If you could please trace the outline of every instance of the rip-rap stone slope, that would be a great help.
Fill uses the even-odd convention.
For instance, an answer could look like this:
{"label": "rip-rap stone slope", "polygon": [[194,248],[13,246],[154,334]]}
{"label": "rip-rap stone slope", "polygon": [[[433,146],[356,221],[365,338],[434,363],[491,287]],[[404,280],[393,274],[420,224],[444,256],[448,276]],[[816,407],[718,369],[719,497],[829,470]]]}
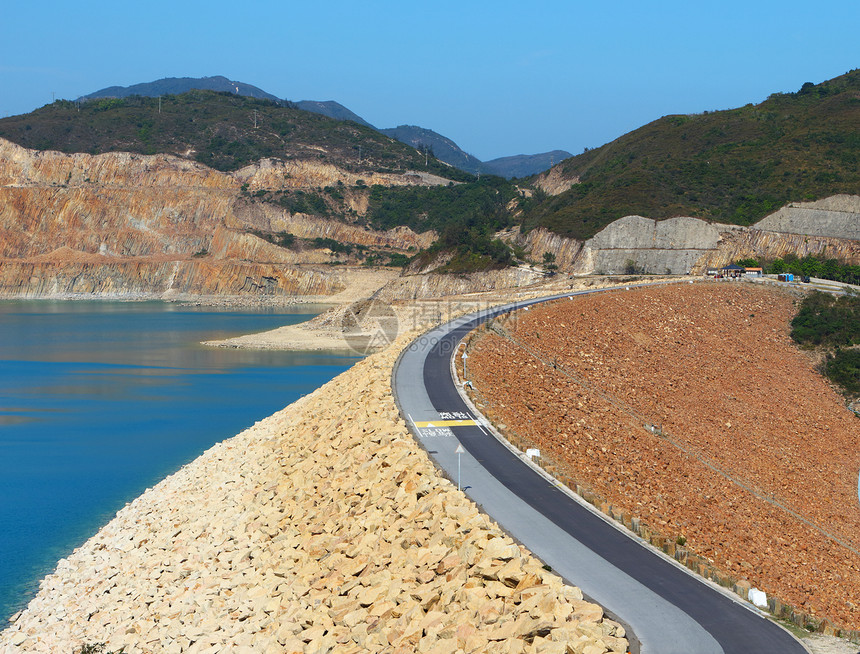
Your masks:
{"label": "rip-rap stone slope", "polygon": [[599,606],[583,601],[579,590],[565,584],[507,536],[439,474],[409,434],[394,405],[388,381],[395,356],[409,341],[402,336],[394,346],[361,362],[320,389],[237,436],[214,447],[126,507],[92,539],[59,564],[25,612],[0,637],[0,652],[71,652],[87,641],[134,654],[142,652],[570,652],[592,654],[627,651],[622,627],[605,619]]}

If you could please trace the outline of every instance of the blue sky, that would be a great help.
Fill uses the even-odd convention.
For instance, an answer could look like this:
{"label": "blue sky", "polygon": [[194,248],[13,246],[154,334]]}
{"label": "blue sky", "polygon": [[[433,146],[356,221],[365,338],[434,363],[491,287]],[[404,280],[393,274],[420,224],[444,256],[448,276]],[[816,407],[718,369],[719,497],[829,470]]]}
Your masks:
{"label": "blue sky", "polygon": [[563,148],[573,153],[603,144],[662,115],[729,108],[762,101],[772,92],[796,91],[805,81],[820,82],[860,66],[860,0],[676,2],[508,1],[480,2],[295,2],[149,1],[145,3],[89,1],[75,2],[9,0],[3,8],[0,35],[0,116],[26,113],[57,98],[74,98],[110,85],[128,85],[168,77],[223,75],[291,100],[336,100],[380,128],[412,123],[440,132],[480,159]]}

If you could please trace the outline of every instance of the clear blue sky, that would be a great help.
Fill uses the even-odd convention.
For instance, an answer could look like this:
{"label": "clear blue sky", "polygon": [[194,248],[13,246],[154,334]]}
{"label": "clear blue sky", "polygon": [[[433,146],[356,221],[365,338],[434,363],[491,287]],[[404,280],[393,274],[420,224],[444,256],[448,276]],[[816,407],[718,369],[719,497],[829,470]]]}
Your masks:
{"label": "clear blue sky", "polygon": [[0,24],[0,117],[25,113],[59,98],[71,99],[110,85],[128,85],[169,77],[225,75],[290,100],[336,100],[378,127],[412,124],[436,130],[481,159],[562,148],[574,153],[603,144],[662,115],[729,108],[762,101],[772,92],[796,91],[805,81],[820,82],[860,66],[860,0],[679,2],[671,1],[525,1],[328,2],[238,2],[177,0],[138,2],[11,0],[4,4]]}

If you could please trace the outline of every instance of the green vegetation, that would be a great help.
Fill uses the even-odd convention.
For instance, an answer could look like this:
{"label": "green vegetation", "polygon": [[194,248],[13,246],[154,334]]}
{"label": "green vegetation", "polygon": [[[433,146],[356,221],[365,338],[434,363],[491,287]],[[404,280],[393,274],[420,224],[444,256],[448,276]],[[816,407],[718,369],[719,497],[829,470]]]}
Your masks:
{"label": "green vegetation", "polygon": [[416,186],[406,187],[385,187],[376,185],[371,188],[368,216],[370,224],[377,229],[389,229],[399,225],[406,225],[418,232],[432,229],[442,233],[449,225],[459,228],[487,227],[501,229],[512,224],[512,219],[506,205],[517,196],[516,188],[504,178],[484,176],[480,180],[456,185],[425,187]]}
{"label": "green vegetation", "polygon": [[293,248],[296,243],[296,238],[293,234],[286,232],[267,232],[260,230],[250,229],[248,232],[260,238],[283,248]]}
{"label": "green vegetation", "polygon": [[737,265],[745,267],[762,267],[764,274],[792,273],[799,276],[806,276],[852,284],[860,284],[860,265],[853,265],[841,263],[837,259],[820,257],[809,255],[800,258],[793,254],[788,254],[784,258],[760,262],[756,259],[743,259],[735,261]]}
{"label": "green vegetation", "polygon": [[194,159],[217,170],[232,171],[264,158],[288,159],[297,158],[328,161],[349,169],[429,171],[456,180],[471,179],[470,175],[428,157],[426,164],[423,154],[370,128],[353,122],[339,121],[295,108],[292,104],[211,91],[192,91],[179,95],[166,95],[161,98],[134,96],[78,102],[59,100],[28,114],[0,119],[0,136],[25,147],[40,150],[50,149],[68,153],[85,152],[93,154],[116,151],[126,151],[144,154],[167,153]]}
{"label": "green vegetation", "polygon": [[513,263],[514,258],[511,248],[499,239],[493,237],[492,229],[473,226],[463,230],[450,223],[443,231],[441,237],[429,250],[430,256],[442,251],[453,251],[454,256],[448,263],[438,269],[437,272],[448,273],[468,273],[503,268]]}
{"label": "green vegetation", "polygon": [[[363,260],[364,265],[385,265],[395,267],[406,267],[414,258],[400,252],[383,252],[371,250],[365,245],[346,243],[331,238],[319,237],[312,239],[301,239],[288,232],[270,232],[254,229],[247,229],[246,232],[282,248],[294,249],[311,248],[325,248],[331,251],[332,260],[330,264],[339,264],[346,263],[337,258],[341,255],[350,256],[354,254],[356,259]],[[204,249],[194,255],[196,257],[209,254]]]}
{"label": "green vegetation", "polygon": [[860,296],[850,295],[837,298],[829,294],[813,291],[803,301],[798,313],[791,323],[792,327],[791,336],[798,343],[804,345],[821,345],[830,347],[849,346],[860,343]]}
{"label": "green vegetation", "polygon": [[262,200],[277,204],[292,214],[300,213],[312,215],[324,216],[328,216],[330,211],[329,207],[325,199],[320,194],[298,190],[285,190],[272,192],[262,191],[258,191],[256,195]]}
{"label": "green vegetation", "polygon": [[803,275],[852,284],[860,284],[860,265],[841,264],[837,259],[824,259],[819,257],[809,256],[799,258],[795,255],[789,254],[783,259],[777,259],[767,266],[767,272],[772,273],[790,272],[796,275]]}
{"label": "green vegetation", "polygon": [[394,267],[403,267],[408,266],[412,259],[413,258],[401,253],[388,253],[389,260],[387,265]]}
{"label": "green vegetation", "polygon": [[480,180],[456,185],[429,187],[389,187],[375,186],[371,188],[368,215],[369,224],[378,229],[389,229],[398,225],[405,225],[417,232],[436,230],[440,235],[439,239],[420,260],[428,262],[441,251],[454,251],[454,257],[437,272],[466,273],[504,267],[513,262],[513,252],[506,244],[494,237],[495,232],[514,224],[508,204],[519,195],[514,186],[502,178],[484,175]]}
{"label": "green vegetation", "polygon": [[[318,237],[313,239],[314,246],[318,248],[326,248],[337,254],[343,253],[348,255],[352,253],[354,246],[350,244],[341,242],[331,238],[326,238]],[[355,246],[356,248],[363,249],[363,246]]]}
{"label": "green vegetation", "polygon": [[860,395],[860,349],[854,346],[860,344],[860,295],[849,295],[838,298],[816,291],[805,298],[797,315],[792,322],[791,337],[801,345],[822,346],[829,350],[822,365],[822,371],[831,381],[840,386],[848,397]]}
{"label": "green vegetation", "polygon": [[855,396],[860,395],[860,349],[837,349],[835,353],[828,355],[824,363],[824,371],[827,377],[840,386],[848,395]]}
{"label": "green vegetation", "polygon": [[799,93],[775,94],[761,104],[703,114],[666,116],[599,148],[589,150],[564,162],[562,171],[567,178],[579,177],[580,183],[556,197],[533,198],[527,205],[524,223],[527,228],[542,225],[556,232],[580,239],[589,238],[612,221],[624,216],[636,214],[658,219],[683,215],[748,226],[791,201],[813,200],[838,193],[855,193],[860,183],[860,69],[818,85],[805,85]]}

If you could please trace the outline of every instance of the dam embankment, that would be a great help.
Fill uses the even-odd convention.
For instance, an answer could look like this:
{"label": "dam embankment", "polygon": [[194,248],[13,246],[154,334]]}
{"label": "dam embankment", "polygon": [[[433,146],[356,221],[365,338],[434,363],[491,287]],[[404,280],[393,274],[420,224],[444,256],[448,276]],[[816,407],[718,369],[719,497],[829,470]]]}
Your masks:
{"label": "dam embankment", "polygon": [[601,608],[590,603],[505,534],[438,473],[409,434],[394,405],[388,380],[397,353],[410,342],[407,334],[383,352],[368,357],[326,385],[233,438],[219,444],[139,497],[43,580],[39,594],[10,627],[0,634],[0,652],[69,652],[85,643],[101,643],[130,653],[179,652],[456,651],[530,652],[534,651],[623,652],[628,648],[622,626],[604,618]]}

